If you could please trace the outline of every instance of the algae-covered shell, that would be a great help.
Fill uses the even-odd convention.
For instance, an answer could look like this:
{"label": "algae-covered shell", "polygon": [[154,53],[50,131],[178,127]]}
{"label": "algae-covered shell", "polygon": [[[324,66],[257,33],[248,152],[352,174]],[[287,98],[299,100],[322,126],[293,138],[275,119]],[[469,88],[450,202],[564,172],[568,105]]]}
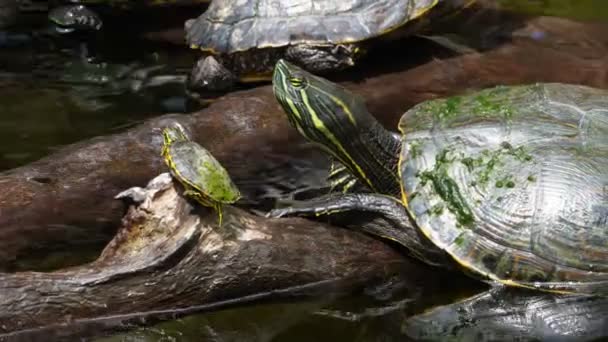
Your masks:
{"label": "algae-covered shell", "polygon": [[172,173],[197,191],[215,202],[226,203],[232,203],[239,199],[240,193],[238,189],[231,179],[228,173],[224,168],[207,150],[203,148],[197,143],[188,141],[189,142],[175,142],[169,146],[168,152],[171,157],[173,167],[171,167]]}
{"label": "algae-covered shell", "polygon": [[163,155],[172,175],[178,179],[187,189],[201,195],[203,201],[214,203],[234,203],[241,197],[240,192],[236,186],[232,181],[227,171],[211,153],[196,142],[190,140],[181,125],[164,129],[165,142],[163,149]]}
{"label": "algae-covered shell", "polygon": [[525,86],[497,87],[466,95],[422,103],[405,113],[399,124],[403,139],[399,168],[402,181],[403,200],[423,233],[440,248],[449,253],[458,263],[475,272],[502,283],[559,292],[607,293],[608,286],[608,92],[583,86],[559,84],[538,84]]}

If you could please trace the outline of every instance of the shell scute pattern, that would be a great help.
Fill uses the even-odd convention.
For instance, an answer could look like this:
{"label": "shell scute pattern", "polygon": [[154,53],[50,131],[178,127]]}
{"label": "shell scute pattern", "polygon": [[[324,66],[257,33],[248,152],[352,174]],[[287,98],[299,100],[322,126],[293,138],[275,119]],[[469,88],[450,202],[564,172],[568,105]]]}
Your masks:
{"label": "shell scute pattern", "polygon": [[193,142],[189,141],[179,141],[172,143],[169,147],[169,152],[174,168],[180,179],[205,196],[217,202],[224,203],[231,203],[237,200],[240,195],[238,190],[232,181],[224,167],[205,149]]}
{"label": "shell scute pattern", "polygon": [[[404,135],[400,167],[404,199],[423,233],[463,265],[489,278],[503,282],[556,291],[608,292],[608,193],[608,92],[580,86],[550,84],[494,88],[452,99],[437,100],[418,105],[405,114],[400,123],[400,129]],[[450,197],[445,195],[434,182],[425,181],[425,176],[439,173],[452,184],[470,210],[471,222],[464,224]],[[442,159],[436,157],[443,154],[448,157]]]}
{"label": "shell scute pattern", "polygon": [[277,47],[303,43],[324,44],[353,43],[375,37],[400,26],[424,14],[442,0],[348,0],[344,1],[320,0],[287,1],[265,0],[224,0],[212,2],[207,11],[187,27],[186,39],[190,46],[218,53],[231,53],[256,48]]}

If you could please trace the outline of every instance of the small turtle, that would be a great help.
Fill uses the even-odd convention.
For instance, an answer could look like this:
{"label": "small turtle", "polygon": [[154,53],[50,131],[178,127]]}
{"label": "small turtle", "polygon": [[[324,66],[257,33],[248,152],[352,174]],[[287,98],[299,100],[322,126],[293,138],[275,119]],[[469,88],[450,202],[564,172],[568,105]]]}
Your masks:
{"label": "small turtle", "polygon": [[343,69],[354,65],[366,49],[366,43],[375,38],[382,37],[398,29],[398,34],[409,34],[430,21],[429,13],[445,14],[469,5],[475,0],[307,0],[301,1],[289,0],[275,1],[253,0],[214,0],[202,15],[185,23],[186,39],[191,48],[203,50],[206,54],[198,62],[191,73],[189,86],[194,89],[221,91],[229,88],[237,81],[246,82],[270,79],[273,66],[279,58],[284,58],[312,72],[323,72]]}
{"label": "small turtle", "polygon": [[222,205],[233,203],[240,199],[240,192],[222,165],[213,157],[211,153],[188,137],[184,128],[180,124],[176,123],[162,131],[164,142],[161,153],[173,177],[179,181],[185,188],[184,195],[195,200],[204,206],[212,207],[218,212],[220,226],[222,221]]}
{"label": "small turtle", "polygon": [[368,188],[372,193],[336,193],[270,212],[269,216],[330,214],[354,210],[380,214],[394,223],[394,228],[375,231],[377,235],[394,240],[409,248],[413,255],[432,265],[459,265],[470,273],[488,281],[556,293],[608,294],[608,91],[576,85],[558,84],[540,84],[496,87],[465,95],[425,102],[407,111],[400,120],[398,134],[386,130],[367,110],[362,100],[347,90],[285,61],[277,62],[273,78],[274,93],[293,126],[310,141],[319,145],[341,163],[339,184],[347,186],[354,180]]}

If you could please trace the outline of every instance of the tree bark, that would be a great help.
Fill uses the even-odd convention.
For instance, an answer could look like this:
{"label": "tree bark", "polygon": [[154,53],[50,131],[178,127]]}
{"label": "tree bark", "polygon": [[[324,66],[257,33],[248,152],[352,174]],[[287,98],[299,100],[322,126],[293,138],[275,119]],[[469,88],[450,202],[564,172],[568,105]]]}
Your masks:
{"label": "tree bark", "polygon": [[[93,139],[72,145],[36,162],[0,174],[0,184],[5,191],[0,192],[0,270],[16,270],[20,260],[49,248],[65,248],[92,243],[99,248],[111,238],[124,211],[123,205],[111,198],[117,193],[128,187],[144,184],[164,168],[159,153],[161,141],[159,131],[169,120],[178,120],[191,131],[195,140],[210,150],[228,170],[237,184],[255,187],[257,175],[288,159],[310,157],[312,152],[306,148],[301,137],[289,126],[268,85],[251,90],[236,92],[220,98],[209,107],[191,115],[168,115],[153,119],[122,133]],[[389,127],[394,127],[400,115],[414,104],[430,99],[494,85],[539,82],[577,83],[604,88],[608,81],[608,25],[584,25],[561,19],[539,18],[513,33],[511,42],[485,52],[464,55],[441,60],[435,59],[422,65],[373,76],[356,83],[344,82],[348,87],[365,98],[370,111]],[[551,38],[545,41],[535,38],[538,31]]]}
{"label": "tree bark", "polygon": [[416,277],[416,272],[427,273],[378,240],[361,234],[298,218],[268,219],[225,205],[222,225],[218,228],[218,215],[210,209],[190,202],[181,196],[181,187],[175,188],[167,172],[152,180],[146,188],[132,188],[119,195],[127,202],[132,203],[118,232],[96,261],[89,264],[49,273],[27,272],[0,275],[0,340],[68,340],[130,325],[177,317],[185,314],[267,299],[281,299],[325,295],[336,296],[362,287],[375,279],[381,280],[391,276],[399,269],[407,268],[412,279]]}

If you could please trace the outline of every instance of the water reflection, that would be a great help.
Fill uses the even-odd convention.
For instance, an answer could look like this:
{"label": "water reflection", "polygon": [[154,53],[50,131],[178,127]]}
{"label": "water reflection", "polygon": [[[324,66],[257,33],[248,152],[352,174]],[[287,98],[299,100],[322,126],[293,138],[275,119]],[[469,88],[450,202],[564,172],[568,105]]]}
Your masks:
{"label": "water reflection", "polygon": [[[46,18],[40,15],[38,27],[27,31],[4,31],[0,34],[2,50],[0,57],[0,105],[3,114],[0,120],[0,169],[12,168],[37,159],[64,145],[89,137],[124,129],[147,118],[169,112],[188,112],[201,107],[190,100],[184,93],[185,76],[192,59],[187,49],[170,49],[131,37],[123,38],[112,42],[110,51],[116,50],[116,54],[98,64],[87,64],[80,59],[78,42],[70,42],[51,35],[44,23]],[[105,37],[112,40],[114,36]]]}

